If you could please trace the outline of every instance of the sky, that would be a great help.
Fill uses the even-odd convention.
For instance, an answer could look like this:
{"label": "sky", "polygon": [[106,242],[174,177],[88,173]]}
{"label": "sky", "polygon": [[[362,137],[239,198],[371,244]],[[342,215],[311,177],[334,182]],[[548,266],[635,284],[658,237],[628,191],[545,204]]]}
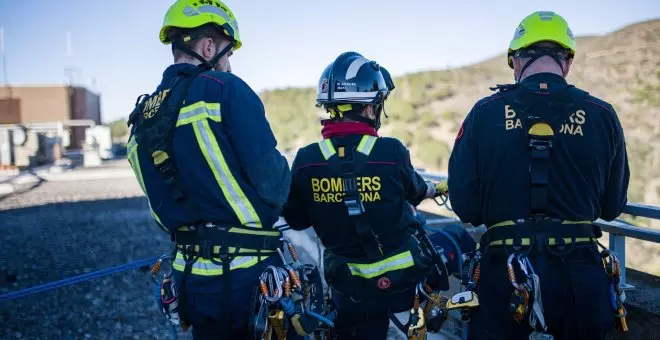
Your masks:
{"label": "sky", "polygon": [[[356,51],[386,67],[395,76],[411,72],[468,65],[505,52],[516,26],[525,16],[537,10],[553,10],[566,19],[575,35],[599,35],[609,33],[629,24],[660,17],[660,0],[582,0],[508,1],[380,0],[224,0],[236,15],[243,46],[231,56],[232,72],[246,81],[255,91],[292,86],[314,86],[325,67],[339,54],[346,51]],[[4,29],[4,56],[8,72],[0,75],[0,83],[7,81],[12,85],[61,84],[68,82],[65,70],[71,67],[75,69],[75,83],[84,85],[101,94],[102,118],[104,122],[127,117],[140,94],[152,92],[161,80],[163,70],[173,62],[170,47],[160,43],[158,36],[164,15],[173,0],[56,0],[0,0],[0,24]],[[71,42],[67,47],[67,31]]]}

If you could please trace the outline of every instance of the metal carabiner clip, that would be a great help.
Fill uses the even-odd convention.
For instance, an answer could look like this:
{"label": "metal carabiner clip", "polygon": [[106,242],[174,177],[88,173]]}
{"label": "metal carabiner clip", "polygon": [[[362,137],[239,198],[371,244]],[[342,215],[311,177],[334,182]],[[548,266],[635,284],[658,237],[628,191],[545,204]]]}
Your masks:
{"label": "metal carabiner clip", "polygon": [[169,271],[165,274],[163,274],[163,277],[170,277],[173,269],[173,263],[172,256],[167,254],[161,255],[154,265],[151,270],[152,280],[155,283],[159,282],[157,281],[156,277],[160,270],[162,265],[163,261],[168,260],[172,263],[172,265],[169,269]]}
{"label": "metal carabiner clip", "polygon": [[512,261],[514,257],[518,254],[512,253],[507,260],[507,263],[508,277],[513,287],[517,290],[521,290],[521,284],[518,283],[516,279],[515,272],[514,270]]}

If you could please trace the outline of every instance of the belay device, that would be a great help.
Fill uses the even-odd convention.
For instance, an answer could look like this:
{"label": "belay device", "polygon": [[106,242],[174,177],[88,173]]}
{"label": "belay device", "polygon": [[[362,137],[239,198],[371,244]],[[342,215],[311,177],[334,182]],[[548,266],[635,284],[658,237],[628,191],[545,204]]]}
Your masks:
{"label": "belay device", "polygon": [[317,340],[330,339],[330,328],[333,327],[334,312],[329,310],[330,305],[325,302],[321,274],[316,266],[300,263],[297,253],[292,243],[287,238],[282,238],[290,253],[292,261],[287,261],[281,250],[277,249],[283,264],[278,266],[269,265],[260,276],[259,286],[256,290],[250,321],[249,328],[252,340],[286,340],[289,328],[293,327],[300,336],[313,335]]}

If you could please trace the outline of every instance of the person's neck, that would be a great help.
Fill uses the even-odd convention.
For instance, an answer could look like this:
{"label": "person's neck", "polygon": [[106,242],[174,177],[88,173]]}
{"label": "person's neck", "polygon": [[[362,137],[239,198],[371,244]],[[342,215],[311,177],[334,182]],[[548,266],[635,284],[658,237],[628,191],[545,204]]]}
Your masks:
{"label": "person's neck", "polygon": [[564,77],[562,69],[555,62],[554,64],[548,63],[539,63],[535,62],[528,67],[520,77],[520,81],[522,81],[526,78],[533,75],[541,73],[550,73],[558,75]]}

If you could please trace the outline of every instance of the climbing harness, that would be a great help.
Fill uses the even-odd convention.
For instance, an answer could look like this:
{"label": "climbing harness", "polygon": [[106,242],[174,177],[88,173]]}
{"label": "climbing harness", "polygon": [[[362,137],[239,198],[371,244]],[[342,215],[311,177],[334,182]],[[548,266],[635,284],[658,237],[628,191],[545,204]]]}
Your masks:
{"label": "climbing harness", "polygon": [[281,239],[288,249],[293,261],[289,263],[279,247],[277,251],[282,261],[281,265],[268,265],[259,277],[258,297],[255,301],[254,313],[251,317],[250,328],[252,339],[265,340],[286,340],[288,329],[293,326],[297,334],[302,336],[313,335],[321,339],[329,338],[330,329],[334,326],[332,319],[336,316],[325,301],[320,271],[315,266],[301,263],[294,246],[289,240],[283,237]]}
{"label": "climbing harness", "polygon": [[611,307],[614,311],[614,315],[616,322],[617,331],[618,330],[624,333],[628,332],[628,328],[626,318],[627,312],[623,304],[625,300],[625,294],[620,287],[620,277],[621,273],[619,260],[615,253],[606,248],[599,243],[597,244],[603,249],[601,252],[602,262],[608,277],[610,295],[609,293]]}
{"label": "climbing harness", "polygon": [[[190,87],[197,76],[211,69],[212,65],[204,64],[200,66],[183,67],[168,84],[164,84],[153,95],[140,95],[134,109],[130,115],[128,125],[133,127],[132,133],[137,143],[138,152],[147,154],[152,161],[152,165],[164,182],[173,201],[177,202],[187,214],[190,222],[173,230],[169,230],[172,242],[176,242],[176,249],[185,263],[182,277],[172,288],[173,293],[181,292],[197,261],[203,259],[222,267],[222,289],[228,297],[232,292],[231,262],[238,257],[254,256],[261,260],[265,255],[265,251],[271,251],[279,247],[281,233],[275,230],[262,230],[266,233],[257,235],[244,228],[219,225],[202,219],[198,206],[192,202],[189,190],[182,182],[175,162],[173,140],[179,116]],[[231,323],[231,313],[221,320],[224,324],[222,330],[229,331]],[[185,305],[186,294],[178,294],[178,305]],[[187,322],[181,322],[185,332],[188,326]],[[181,313],[180,320],[185,321],[185,315]],[[168,286],[172,281],[166,280]]]}

